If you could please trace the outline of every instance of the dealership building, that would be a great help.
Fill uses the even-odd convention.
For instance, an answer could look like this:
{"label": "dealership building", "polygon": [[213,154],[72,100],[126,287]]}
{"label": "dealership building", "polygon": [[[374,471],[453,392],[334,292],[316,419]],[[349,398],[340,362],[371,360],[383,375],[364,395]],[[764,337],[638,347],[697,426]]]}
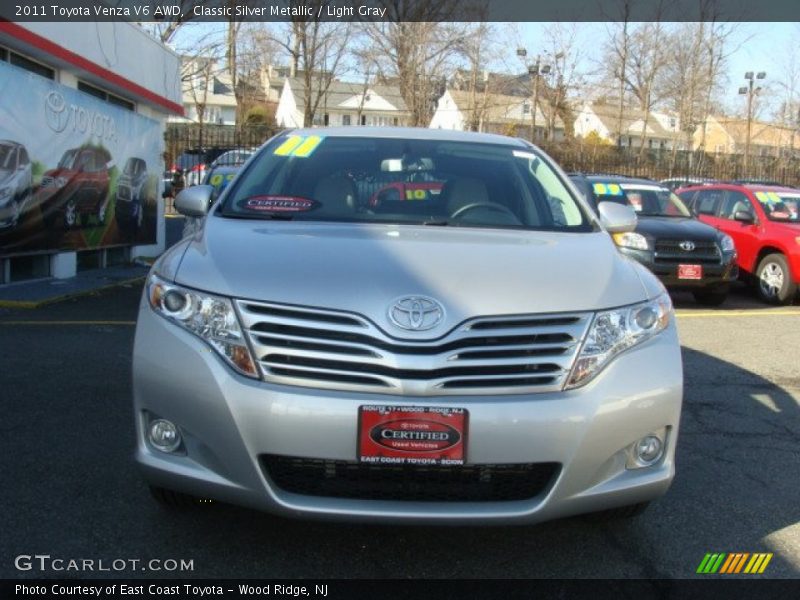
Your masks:
{"label": "dealership building", "polygon": [[129,22],[19,23],[0,21],[0,285],[41,278],[68,278],[80,271],[124,264],[138,257],[157,255],[164,250],[165,236],[162,184],[165,123],[168,117],[182,114],[179,56],[137,26]]}

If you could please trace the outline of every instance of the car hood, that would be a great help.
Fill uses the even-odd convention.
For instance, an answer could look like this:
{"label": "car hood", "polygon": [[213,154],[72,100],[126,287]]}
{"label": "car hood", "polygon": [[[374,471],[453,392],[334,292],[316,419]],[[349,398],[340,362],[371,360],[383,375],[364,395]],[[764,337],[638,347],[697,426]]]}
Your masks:
{"label": "car hood", "polygon": [[631,262],[620,255],[607,233],[570,233],[509,231],[390,225],[255,221],[210,217],[204,229],[188,244],[174,278],[177,283],[227,296],[355,312],[366,316],[381,327],[388,327],[387,311],[392,302],[405,295],[425,295],[441,301],[447,315],[444,323],[425,335],[435,337],[469,317],[488,315],[585,311],[634,303],[646,299],[645,287]]}
{"label": "car hood", "polygon": [[719,234],[715,228],[696,219],[675,217],[651,217],[643,216],[638,218],[636,233],[645,234],[657,239],[671,239],[701,241],[715,241]]}
{"label": "car hood", "polygon": [[13,178],[14,171],[5,169],[0,169],[0,186],[4,185],[11,182]]}

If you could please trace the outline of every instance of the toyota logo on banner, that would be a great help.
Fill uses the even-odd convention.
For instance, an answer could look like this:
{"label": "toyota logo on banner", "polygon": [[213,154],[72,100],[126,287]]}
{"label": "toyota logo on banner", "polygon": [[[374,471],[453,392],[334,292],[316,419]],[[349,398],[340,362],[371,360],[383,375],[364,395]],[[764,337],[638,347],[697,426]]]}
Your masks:
{"label": "toyota logo on banner", "polygon": [[444,308],[439,302],[431,298],[423,296],[405,296],[394,302],[390,307],[388,313],[389,320],[396,326],[405,330],[420,331],[431,329],[437,326],[444,318]]}

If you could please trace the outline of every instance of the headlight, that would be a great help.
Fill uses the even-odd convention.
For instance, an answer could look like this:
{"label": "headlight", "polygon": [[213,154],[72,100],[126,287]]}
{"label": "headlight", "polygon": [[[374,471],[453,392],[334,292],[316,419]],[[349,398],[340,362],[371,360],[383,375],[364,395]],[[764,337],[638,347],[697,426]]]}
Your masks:
{"label": "headlight", "polygon": [[667,327],[673,312],[672,304],[669,295],[665,293],[654,300],[632,306],[597,313],[588,332],[566,385],[566,389],[578,387],[587,383],[593,378],[618,354],[657,335]]}
{"label": "headlight", "polygon": [[735,245],[732,237],[726,234],[723,234],[720,239],[720,244],[722,252],[733,252],[735,249]]}
{"label": "headlight", "polygon": [[632,232],[627,232],[625,233],[618,233],[613,235],[613,239],[618,246],[623,247],[641,250],[648,250],[648,244],[647,240],[643,235]]}
{"label": "headlight", "polygon": [[58,177],[53,180],[55,187],[64,187],[68,183],[68,179],[64,177]]}
{"label": "headlight", "polygon": [[152,274],[148,281],[147,292],[149,303],[155,312],[203,339],[213,348],[238,372],[247,376],[257,378],[257,370],[245,340],[234,309],[229,299],[184,288],[165,282]]}

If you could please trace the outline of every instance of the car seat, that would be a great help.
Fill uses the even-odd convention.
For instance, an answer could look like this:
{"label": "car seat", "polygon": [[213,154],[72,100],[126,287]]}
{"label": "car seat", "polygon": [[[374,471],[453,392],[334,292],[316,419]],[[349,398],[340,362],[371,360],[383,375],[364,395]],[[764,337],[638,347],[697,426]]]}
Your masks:
{"label": "car seat", "polygon": [[334,175],[322,179],[316,184],[313,194],[313,199],[319,202],[320,206],[314,210],[314,214],[335,217],[346,217],[355,212],[357,201],[357,191],[354,182],[350,178],[343,175]]}

